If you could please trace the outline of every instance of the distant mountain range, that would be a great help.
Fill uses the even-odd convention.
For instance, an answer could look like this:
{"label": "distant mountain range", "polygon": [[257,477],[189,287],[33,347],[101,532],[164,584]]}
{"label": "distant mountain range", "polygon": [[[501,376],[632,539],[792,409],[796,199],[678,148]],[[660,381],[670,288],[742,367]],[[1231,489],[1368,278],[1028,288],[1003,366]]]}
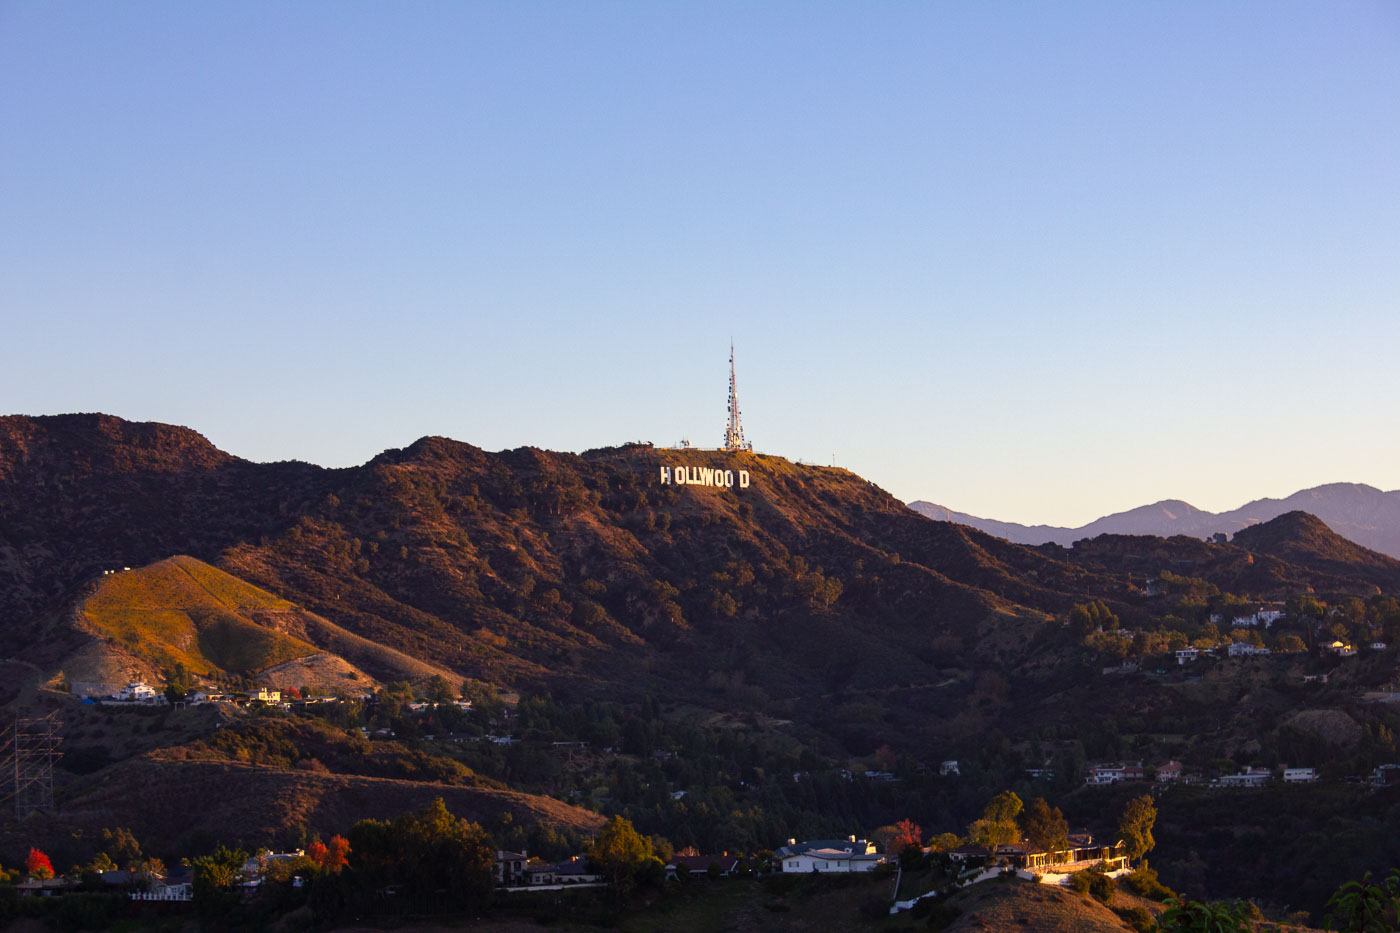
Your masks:
{"label": "distant mountain range", "polygon": [[1260,498],[1229,512],[1211,513],[1180,500],[1166,500],[1100,518],[1077,528],[1037,525],[1031,526],[977,517],[919,499],[909,506],[929,518],[971,526],[1015,543],[1036,545],[1051,542],[1067,546],[1077,540],[1108,534],[1208,537],[1219,532],[1232,535],[1241,530],[1293,511],[1305,511],[1319,518],[1341,537],[1393,557],[1400,557],[1400,490],[1385,492],[1364,484],[1334,483],[1303,490],[1282,499]]}

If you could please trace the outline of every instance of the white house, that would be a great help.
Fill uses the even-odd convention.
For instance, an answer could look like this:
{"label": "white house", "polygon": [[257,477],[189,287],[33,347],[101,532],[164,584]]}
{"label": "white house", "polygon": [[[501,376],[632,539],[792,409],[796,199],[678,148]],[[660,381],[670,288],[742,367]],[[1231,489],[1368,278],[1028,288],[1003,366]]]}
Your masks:
{"label": "white house", "polygon": [[853,835],[844,840],[810,840],[799,843],[794,839],[789,839],[787,844],[774,852],[783,872],[810,872],[814,871],[835,872],[870,871],[883,860],[877,853],[875,844],[867,840],[858,839]]}
{"label": "white house", "polygon": [[884,860],[883,856],[873,853],[859,853],[842,849],[821,848],[809,850],[805,852],[788,856],[782,860],[782,869],[784,873],[799,872],[866,872],[874,870]]}
{"label": "white house", "polygon": [[130,683],[111,695],[112,700],[149,704],[155,704],[163,701],[163,695],[152,687],[139,681]]}
{"label": "white house", "polygon": [[1280,610],[1267,610],[1261,609],[1250,615],[1234,617],[1233,622],[1234,627],[1252,627],[1258,625],[1268,628],[1285,614]]}
{"label": "white house", "polygon": [[1318,781],[1318,774],[1316,769],[1311,767],[1305,768],[1284,768],[1283,780],[1287,783],[1309,783]]}
{"label": "white house", "polygon": [[1174,652],[1178,665],[1184,665],[1191,661],[1195,660],[1199,657],[1200,651],[1194,647],[1186,647],[1188,648],[1178,649]]}
{"label": "white house", "polygon": [[1085,784],[1090,785],[1104,785],[1127,781],[1139,781],[1144,780],[1146,776],[1145,769],[1140,762],[1136,764],[1117,763],[1092,765],[1086,775]]}
{"label": "white house", "polygon": [[957,760],[948,760],[942,762],[940,768],[940,774],[943,776],[960,776],[959,764]]}
{"label": "white house", "polygon": [[1241,657],[1265,655],[1271,654],[1270,649],[1254,645],[1247,642],[1237,642],[1228,645],[1227,652],[1230,657]]}
{"label": "white house", "polygon": [[1255,769],[1251,767],[1246,767],[1245,771],[1237,774],[1229,775],[1222,775],[1219,779],[1220,786],[1235,787],[1263,787],[1271,777],[1271,772],[1266,769]]}

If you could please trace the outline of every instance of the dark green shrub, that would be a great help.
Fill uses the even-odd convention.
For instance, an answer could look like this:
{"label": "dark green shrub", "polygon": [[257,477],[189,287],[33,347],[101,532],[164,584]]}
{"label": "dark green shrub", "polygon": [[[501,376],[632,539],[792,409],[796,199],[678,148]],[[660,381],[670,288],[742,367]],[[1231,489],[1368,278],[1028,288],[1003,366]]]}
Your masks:
{"label": "dark green shrub", "polygon": [[1175,892],[1159,882],[1157,873],[1154,868],[1142,867],[1132,872],[1124,878],[1124,883],[1139,895],[1152,900],[1161,901],[1175,897]]}

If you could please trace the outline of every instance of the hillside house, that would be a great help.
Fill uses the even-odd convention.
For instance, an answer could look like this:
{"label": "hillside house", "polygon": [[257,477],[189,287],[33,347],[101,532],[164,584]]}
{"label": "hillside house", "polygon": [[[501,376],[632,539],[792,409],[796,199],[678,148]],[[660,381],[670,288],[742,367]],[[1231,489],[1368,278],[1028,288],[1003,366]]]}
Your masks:
{"label": "hillside house", "polygon": [[1194,647],[1189,647],[1175,650],[1174,654],[1178,665],[1184,665],[1198,659],[1200,655],[1200,650]]}
{"label": "hillside house", "polygon": [[526,865],[523,874],[524,885],[530,886],[551,885],[556,883],[557,877],[556,866],[537,858],[531,858]]}
{"label": "hillside house", "polygon": [[940,766],[940,776],[960,776],[959,765],[957,760],[948,760],[942,762]]}
{"label": "hillside house", "polygon": [[529,855],[524,852],[514,852],[503,850],[497,850],[495,854],[495,882],[497,886],[510,886],[524,883],[526,869],[529,863]]}
{"label": "hillside house", "polygon": [[1086,832],[1069,834],[1067,848],[1050,851],[1032,846],[1027,839],[1013,845],[998,846],[996,857],[1015,867],[1034,872],[1044,872],[1071,873],[1089,868],[1103,863],[1108,872],[1128,868],[1128,857],[1122,841],[1108,846],[1096,843],[1092,835]]}
{"label": "hillside house", "polygon": [[794,839],[789,839],[788,844],[775,851],[774,856],[779,863],[783,872],[851,872],[870,871],[884,859],[877,854],[875,844],[867,840],[858,839],[853,835],[844,840],[810,840],[799,843]]}
{"label": "hillside house", "polygon": [[118,702],[154,705],[164,702],[164,696],[153,687],[140,681],[131,682],[111,695],[110,699]]}
{"label": "hillside house", "polygon": [[257,690],[251,693],[249,697],[250,701],[259,701],[269,704],[276,704],[281,702],[281,691],[264,686],[260,686]]}
{"label": "hillside house", "polygon": [[1384,764],[1375,768],[1371,783],[1378,788],[1400,785],[1400,764]]}
{"label": "hillside house", "polygon": [[1118,763],[1109,763],[1092,765],[1086,775],[1085,784],[1095,786],[1112,784],[1127,781],[1144,781],[1146,776],[1144,766],[1140,762],[1136,764]]}
{"label": "hillside house", "polygon": [[1239,657],[1262,656],[1271,654],[1271,650],[1265,647],[1257,646],[1251,643],[1245,642],[1236,642],[1228,645],[1227,650],[1228,657]]}
{"label": "hillside house", "polygon": [[1175,783],[1181,779],[1184,771],[1184,767],[1181,762],[1172,760],[1156,768],[1155,781],[1162,783]]}
{"label": "hillside house", "polygon": [[583,855],[577,855],[558,863],[554,866],[555,882],[563,885],[597,883],[604,880],[603,876],[589,867],[587,857]]}
{"label": "hillside house", "polygon": [[1233,627],[1249,627],[1262,626],[1268,629],[1285,614],[1282,610],[1262,609],[1248,615],[1234,617],[1232,621]]}
{"label": "hillside house", "polygon": [[666,879],[677,880],[683,867],[686,873],[692,875],[709,875],[713,865],[716,872],[715,877],[733,877],[738,873],[740,861],[738,856],[723,853],[719,855],[674,856],[666,866]]}
{"label": "hillside house", "polygon": [[1310,783],[1318,781],[1318,774],[1316,768],[1308,767],[1304,768],[1284,768],[1283,779],[1285,783]]}
{"label": "hillside house", "polygon": [[810,850],[784,859],[782,863],[782,871],[786,873],[802,872],[845,873],[855,873],[872,871],[885,860],[883,856],[876,854],[865,854],[843,849],[820,848]]}
{"label": "hillside house", "polygon": [[1230,775],[1222,775],[1218,780],[1219,785],[1223,787],[1248,788],[1261,788],[1272,778],[1272,772],[1267,769],[1257,769],[1247,766],[1244,772]]}
{"label": "hillside house", "polygon": [[952,861],[961,863],[976,859],[990,859],[994,853],[986,847],[972,844],[963,844],[949,851],[949,857]]}
{"label": "hillside house", "polygon": [[1347,657],[1354,656],[1358,653],[1355,647],[1347,643],[1338,640],[1323,646],[1322,650],[1333,654],[1339,657]]}

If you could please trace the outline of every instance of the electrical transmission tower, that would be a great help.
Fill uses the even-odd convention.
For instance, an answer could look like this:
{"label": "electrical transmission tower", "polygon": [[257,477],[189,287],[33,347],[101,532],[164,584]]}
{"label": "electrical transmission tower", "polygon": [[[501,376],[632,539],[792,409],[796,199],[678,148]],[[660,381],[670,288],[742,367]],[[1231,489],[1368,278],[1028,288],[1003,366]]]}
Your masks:
{"label": "electrical transmission tower", "polygon": [[740,419],[740,411],[737,399],[733,341],[731,341],[729,394],[729,407],[728,422],[724,438],[723,449],[727,451],[746,451],[752,449],[752,445],[745,441]]}
{"label": "electrical transmission tower", "polygon": [[36,718],[17,718],[0,735],[0,801],[13,799],[16,816],[21,819],[32,812],[52,810],[54,805],[53,766],[61,755],[58,717],[56,712]]}

